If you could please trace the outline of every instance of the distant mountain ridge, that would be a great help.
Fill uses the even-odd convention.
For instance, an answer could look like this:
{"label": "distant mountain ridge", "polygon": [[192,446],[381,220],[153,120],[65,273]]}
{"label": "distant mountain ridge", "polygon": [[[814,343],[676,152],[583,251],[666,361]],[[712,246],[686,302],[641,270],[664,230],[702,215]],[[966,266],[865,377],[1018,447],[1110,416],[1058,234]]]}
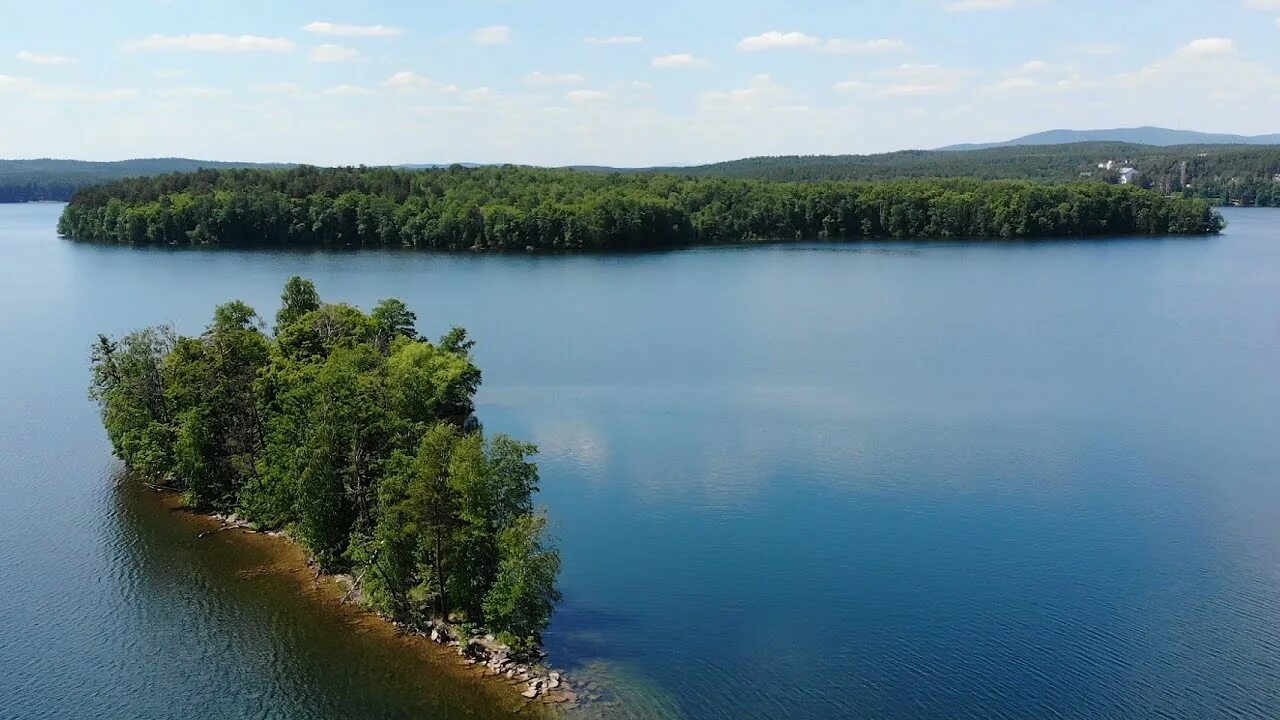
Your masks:
{"label": "distant mountain ridge", "polygon": [[958,144],[939,148],[944,151],[978,150],[1002,147],[1070,144],[1084,142],[1116,142],[1165,147],[1183,145],[1271,145],[1280,144],[1280,133],[1254,136],[1208,133],[1148,126],[1143,127],[1083,130],[1057,129],[1035,133],[1003,142]]}

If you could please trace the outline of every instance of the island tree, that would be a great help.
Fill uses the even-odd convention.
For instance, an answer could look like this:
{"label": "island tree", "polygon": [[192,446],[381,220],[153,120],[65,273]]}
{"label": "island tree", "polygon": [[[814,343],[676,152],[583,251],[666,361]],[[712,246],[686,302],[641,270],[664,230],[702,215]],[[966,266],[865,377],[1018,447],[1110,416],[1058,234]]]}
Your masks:
{"label": "island tree", "polygon": [[436,343],[418,334],[415,314],[397,299],[384,300],[368,315],[350,305],[322,303],[312,282],[295,277],[286,284],[272,334],[254,310],[238,300],[219,306],[204,333],[186,338],[165,327],[146,329],[116,339],[100,336],[92,351],[92,395],[100,404],[104,425],[116,454],[136,473],[181,490],[191,507],[218,513],[235,513],[260,527],[285,529],[302,543],[323,570],[352,573],[368,605],[400,621],[423,626],[434,620],[451,618],[493,631],[520,651],[537,648],[559,597],[555,584],[560,560],[543,515],[532,504],[539,485],[533,446],[502,435],[486,436],[472,413],[481,375],[470,354],[473,344],[457,326]]}

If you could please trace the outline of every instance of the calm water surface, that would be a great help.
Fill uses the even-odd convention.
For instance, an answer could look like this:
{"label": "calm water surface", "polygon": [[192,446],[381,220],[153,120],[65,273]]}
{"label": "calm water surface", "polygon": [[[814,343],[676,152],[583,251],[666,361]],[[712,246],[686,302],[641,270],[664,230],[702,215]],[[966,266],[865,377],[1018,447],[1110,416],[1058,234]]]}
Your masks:
{"label": "calm water surface", "polygon": [[556,662],[597,685],[607,717],[768,718],[1272,718],[1280,715],[1280,210],[1231,210],[1223,237],[1042,243],[842,245],[704,250],[635,256],[523,257],[147,250],[79,245],[55,237],[58,205],[0,206],[0,718],[498,718],[511,707],[300,591],[302,579],[262,570],[257,551],[194,537],[194,530],[120,475],[86,393],[88,348],[96,332],[118,333],[162,321],[198,333],[214,304],[236,296],[273,315],[282,281],[296,273],[315,279],[324,297],[369,306],[388,295],[405,298],[432,336],[459,322],[471,330],[485,378],[478,411],[487,426],[540,444],[543,492],[562,539],[564,605],[547,640]]}

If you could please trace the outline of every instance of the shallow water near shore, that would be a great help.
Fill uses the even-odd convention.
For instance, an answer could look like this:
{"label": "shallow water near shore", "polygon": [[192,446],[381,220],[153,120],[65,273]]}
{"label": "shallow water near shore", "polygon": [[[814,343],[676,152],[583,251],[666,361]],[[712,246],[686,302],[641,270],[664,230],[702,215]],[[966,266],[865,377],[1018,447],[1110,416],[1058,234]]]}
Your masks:
{"label": "shallow water near shore", "polygon": [[[243,687],[223,680],[223,687],[208,687],[192,701],[193,707],[241,716],[246,700],[267,716],[420,718],[464,715],[477,718],[552,717],[545,709],[521,699],[514,684],[482,679],[478,671],[461,664],[456,654],[420,638],[397,633],[393,625],[343,602],[345,588],[333,577],[316,575],[299,548],[288,540],[226,527],[218,520],[185,512],[175,494],[149,489],[134,477],[119,477],[114,485],[115,519],[122,547],[119,589],[144,636],[166,627],[155,619],[160,615],[180,615],[191,622],[164,645],[188,645],[172,666],[154,657],[157,687],[188,685],[184,673],[204,671],[187,665],[233,662]],[[209,648],[204,639],[222,634],[208,625],[224,626],[234,622],[238,634]],[[157,708],[137,715],[148,717],[167,712],[172,699],[156,693]],[[272,710],[288,707],[289,714]]]}
{"label": "shallow water near shore", "polygon": [[539,444],[543,493],[562,542],[564,603],[546,640],[553,660],[599,697],[588,713],[605,718],[915,718],[1280,717],[1280,423],[1280,211],[1229,209],[1223,237],[996,243],[870,243],[694,250],[629,256],[551,257],[141,249],[76,244],[55,237],[58,205],[0,206],[0,573],[0,718],[499,718],[520,712],[519,696],[432,661],[432,648],[387,633],[315,589],[291,562],[230,532],[199,538],[191,519],[119,476],[86,390],[89,345],[97,332],[118,333],[163,321],[198,333],[217,302],[240,297],[270,317],[286,277],[309,275],[326,298],[370,306],[381,297],[403,297],[433,337],[458,322],[472,333],[485,375],[478,412],[486,426]]}

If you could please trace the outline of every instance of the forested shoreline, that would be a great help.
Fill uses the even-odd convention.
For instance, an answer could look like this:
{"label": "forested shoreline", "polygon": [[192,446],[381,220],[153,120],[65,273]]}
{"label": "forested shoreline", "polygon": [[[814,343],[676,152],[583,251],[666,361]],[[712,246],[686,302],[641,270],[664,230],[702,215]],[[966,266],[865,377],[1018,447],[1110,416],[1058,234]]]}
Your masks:
{"label": "forested shoreline", "polygon": [[1223,228],[1222,218],[1204,201],[1169,197],[1131,187],[1094,183],[1047,185],[1021,181],[905,180],[870,183],[828,182],[793,183],[639,173],[611,174],[507,166],[413,171],[384,168],[298,168],[286,170],[207,170],[125,180],[80,190],[61,215],[60,234],[80,240],[128,244],[305,247],[406,247],[439,249],[534,250],[625,250],[742,243],[879,238],[1016,238],[1138,234],[1208,234]]}
{"label": "forested shoreline", "polygon": [[[764,156],[686,168],[673,168],[668,171],[700,176],[734,177],[794,182],[845,181],[871,181],[914,178],[962,177],[981,179],[1012,179],[1051,183],[1092,182],[1118,184],[1120,166],[1130,166],[1139,171],[1138,184],[1165,194],[1201,198],[1218,205],[1280,206],[1280,145],[1188,145],[1160,146],[1101,141],[1048,145],[1032,145],[956,150],[909,150],[871,155]],[[1112,168],[1097,167],[1112,160]]]}
{"label": "forested shoreline", "polygon": [[323,571],[350,573],[367,606],[409,627],[426,630],[445,619],[470,632],[489,631],[519,653],[536,654],[556,603],[559,555],[547,532],[547,516],[532,505],[539,481],[533,446],[502,435],[486,436],[473,414],[473,397],[481,380],[465,330],[455,327],[435,343],[418,334],[415,315],[400,300],[384,300],[368,315],[351,305],[322,303],[311,282],[295,277],[287,283],[272,333],[252,308],[237,300],[219,306],[203,334],[186,338],[161,325],[113,339],[100,335],[94,347],[92,391],[115,453],[136,473],[179,490],[194,510],[236,515],[261,529],[282,529],[302,543]]}
{"label": "forested shoreline", "polygon": [[0,160],[0,203],[51,202],[68,202],[79,189],[125,178],[148,176],[176,172],[189,172],[205,168],[221,169],[243,167],[274,168],[291,167],[283,164],[207,161],[182,158],[146,158],[103,162],[41,158],[22,160]]}
{"label": "forested shoreline", "polygon": [[[1074,143],[945,150],[908,150],[866,155],[761,156],[688,167],[613,168],[600,166],[569,168],[596,174],[661,174],[685,177],[713,177],[789,182],[878,182],[890,180],[935,179],[1025,180],[1054,184],[1089,183],[1118,184],[1120,166],[1131,166],[1139,171],[1138,185],[1172,196],[1200,198],[1217,205],[1280,206],[1280,145],[1186,145],[1160,146],[1108,141],[1087,141]],[[150,177],[167,173],[229,168],[284,169],[293,165],[204,161],[181,158],[160,158],[105,162],[42,159],[34,160],[0,160],[0,202],[67,201],[80,189],[130,177]],[[422,166],[396,166],[397,171],[422,170]],[[1109,160],[1113,167],[1098,168]]]}

